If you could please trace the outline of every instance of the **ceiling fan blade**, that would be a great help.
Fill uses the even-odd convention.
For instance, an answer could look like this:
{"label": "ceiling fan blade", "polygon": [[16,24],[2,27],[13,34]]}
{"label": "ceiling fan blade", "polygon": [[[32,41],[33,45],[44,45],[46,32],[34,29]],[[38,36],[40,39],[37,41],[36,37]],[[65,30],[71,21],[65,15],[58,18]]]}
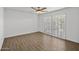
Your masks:
{"label": "ceiling fan blade", "polygon": [[40,14],[48,11],[44,10],[48,8],[44,7],[31,7],[35,12]]}
{"label": "ceiling fan blade", "polygon": [[44,10],[48,8],[45,7],[39,10]]}
{"label": "ceiling fan blade", "polygon": [[36,9],[36,11],[41,11],[46,9],[47,8],[43,8],[39,9]]}
{"label": "ceiling fan blade", "polygon": [[34,10],[38,10],[36,8],[32,7],[30,7]]}
{"label": "ceiling fan blade", "polygon": [[36,7],[30,7],[33,9],[39,11],[40,11],[48,8],[45,7],[40,7],[34,8]]}
{"label": "ceiling fan blade", "polygon": [[40,12],[49,12],[47,11],[41,10],[43,11]]}

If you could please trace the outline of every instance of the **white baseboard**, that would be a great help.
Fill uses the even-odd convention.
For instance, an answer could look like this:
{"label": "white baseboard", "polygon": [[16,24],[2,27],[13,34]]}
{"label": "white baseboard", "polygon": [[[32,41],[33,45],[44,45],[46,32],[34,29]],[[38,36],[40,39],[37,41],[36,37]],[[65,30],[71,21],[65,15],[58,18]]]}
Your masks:
{"label": "white baseboard", "polygon": [[1,50],[4,40],[3,36],[0,36],[0,50]]}
{"label": "white baseboard", "polygon": [[79,41],[73,40],[70,39],[72,38],[66,38],[66,40],[71,41],[77,43],[79,43]]}
{"label": "white baseboard", "polygon": [[3,37],[6,38],[17,36],[27,34],[38,32],[39,31],[33,31],[31,32],[19,33],[6,36]]}
{"label": "white baseboard", "polygon": [[[41,32],[39,31],[34,31],[25,33],[19,33],[14,35],[10,35],[3,38],[5,38],[17,36],[27,34],[38,32]],[[75,40],[71,40],[71,39],[66,37],[66,39],[62,38],[61,39],[67,40],[70,41],[77,43],[79,43],[79,42]],[[44,33],[43,31],[42,33]],[[45,34],[47,34],[46,32]],[[53,36],[52,34],[51,36]],[[59,38],[61,37],[57,37]],[[48,35],[49,35],[49,34],[48,33]],[[54,35],[54,37],[55,37],[55,36]]]}
{"label": "white baseboard", "polygon": [[70,38],[65,37],[65,38],[58,37],[47,33],[41,32],[43,33],[54,37],[59,38],[65,40],[71,41],[72,42],[79,43],[79,41],[73,40]]}

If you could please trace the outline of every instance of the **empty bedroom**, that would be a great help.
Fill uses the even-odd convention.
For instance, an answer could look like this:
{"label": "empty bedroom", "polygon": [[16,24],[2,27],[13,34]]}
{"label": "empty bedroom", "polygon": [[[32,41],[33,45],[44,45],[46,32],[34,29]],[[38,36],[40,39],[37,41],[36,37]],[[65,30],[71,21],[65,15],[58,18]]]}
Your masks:
{"label": "empty bedroom", "polygon": [[79,7],[3,7],[5,8],[1,7],[0,8],[0,28],[1,26],[0,33],[0,50],[3,51],[79,51],[79,25],[78,27],[79,23]]}

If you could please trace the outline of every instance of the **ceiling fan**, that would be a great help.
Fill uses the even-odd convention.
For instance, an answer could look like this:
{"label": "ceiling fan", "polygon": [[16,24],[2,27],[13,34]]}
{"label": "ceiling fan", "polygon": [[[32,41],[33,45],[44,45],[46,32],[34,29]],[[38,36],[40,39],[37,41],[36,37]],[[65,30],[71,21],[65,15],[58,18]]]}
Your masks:
{"label": "ceiling fan", "polygon": [[36,13],[41,14],[41,13],[45,13],[47,8],[45,7],[31,7]]}

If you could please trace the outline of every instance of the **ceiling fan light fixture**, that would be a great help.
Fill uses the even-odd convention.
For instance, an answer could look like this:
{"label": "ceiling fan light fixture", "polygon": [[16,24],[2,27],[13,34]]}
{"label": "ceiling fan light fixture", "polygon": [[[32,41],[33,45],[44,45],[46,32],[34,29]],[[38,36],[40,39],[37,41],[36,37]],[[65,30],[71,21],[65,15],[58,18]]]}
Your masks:
{"label": "ceiling fan light fixture", "polygon": [[47,12],[45,10],[48,8],[44,7],[30,7],[36,12],[34,13],[41,14]]}
{"label": "ceiling fan light fixture", "polygon": [[38,11],[35,13],[40,14],[44,13],[46,12]]}

